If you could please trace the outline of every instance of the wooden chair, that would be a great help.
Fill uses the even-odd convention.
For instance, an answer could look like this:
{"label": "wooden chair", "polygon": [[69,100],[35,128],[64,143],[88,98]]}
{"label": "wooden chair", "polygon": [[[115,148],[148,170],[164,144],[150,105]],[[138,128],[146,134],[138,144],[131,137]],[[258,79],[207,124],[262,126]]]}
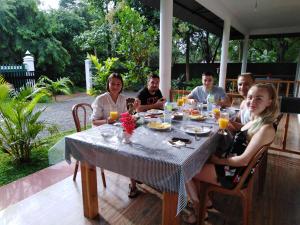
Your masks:
{"label": "wooden chair", "polygon": [[[92,112],[92,108],[90,104],[86,103],[78,103],[80,104],[75,104],[72,108],[72,113],[76,129],[77,132],[87,129],[88,121],[88,117],[91,112]],[[76,179],[77,174],[79,165],[79,161],[77,159],[75,166],[74,174],[73,177],[73,181],[77,180]],[[103,185],[106,189],[106,183],[104,171],[105,170],[101,169],[101,174]],[[82,115],[81,116],[83,117],[80,117],[80,111]]]}
{"label": "wooden chair", "polygon": [[[262,160],[261,165],[259,169],[258,182],[258,194],[261,195],[263,193],[264,189],[265,180],[267,168],[268,155],[268,151],[265,151],[265,152],[262,157]],[[283,113],[280,113],[277,117],[273,124],[274,127],[277,132],[277,128],[283,116]]]}
{"label": "wooden chair", "polygon": [[[198,188],[200,189],[199,191],[200,203],[198,207],[198,213],[197,217],[200,224],[203,224],[206,210],[206,202],[208,201],[208,197],[209,193],[213,192],[217,192],[228,195],[237,196],[241,197],[243,208],[243,224],[248,225],[249,217],[250,212],[252,204],[252,198],[254,179],[257,173],[256,173],[259,168],[262,164],[263,161],[262,158],[264,154],[267,150],[271,143],[262,146],[258,151],[253,157],[240,179],[239,183],[232,189],[228,189],[224,187],[211,184],[200,181],[195,180]],[[249,177],[250,173],[252,175]]]}

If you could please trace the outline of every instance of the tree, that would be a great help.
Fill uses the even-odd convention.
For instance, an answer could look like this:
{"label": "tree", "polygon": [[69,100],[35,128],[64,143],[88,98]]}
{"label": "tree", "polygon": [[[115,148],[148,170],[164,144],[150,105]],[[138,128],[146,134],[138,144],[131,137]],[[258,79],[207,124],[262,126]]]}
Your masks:
{"label": "tree", "polygon": [[73,81],[77,84],[81,84],[85,79],[83,75],[82,71],[84,67],[84,62],[86,54],[84,51],[81,51],[79,45],[73,40],[77,35],[82,32],[87,28],[87,24],[86,19],[80,16],[76,13],[75,6],[71,9],[67,9],[61,8],[57,10],[49,12],[49,18],[51,25],[52,29],[52,33],[55,38],[60,41],[62,45],[67,51],[70,57],[70,61],[65,66],[65,71],[63,75],[71,77]]}
{"label": "tree", "polygon": [[126,80],[132,82],[132,86],[144,84],[146,76],[150,70],[147,66],[148,59],[153,53],[157,47],[155,44],[157,39],[158,33],[154,28],[148,25],[145,17],[140,15],[139,13],[123,1],[123,2],[117,4],[115,10],[111,10],[107,16],[107,19],[109,23],[111,32],[114,38],[113,42],[116,50],[120,59],[125,59],[124,65],[129,71],[125,75]]}
{"label": "tree", "polygon": [[[299,53],[300,45],[300,37],[294,38],[277,38],[255,39],[250,39],[249,43],[248,56],[248,61],[253,62],[277,63],[286,62],[297,62],[297,58]],[[237,62],[241,61],[241,56],[242,42],[238,40],[230,42],[229,52],[229,56],[231,60]]]}
{"label": "tree", "polygon": [[26,50],[29,50],[35,57],[37,63],[36,67],[38,71],[42,71],[53,74],[62,73],[70,59],[68,52],[63,47],[59,41],[53,36],[51,27],[47,18],[47,14],[38,10],[36,1],[34,0],[19,1],[15,0],[0,0],[1,5],[0,10],[1,20],[0,24],[1,28],[0,33],[0,49],[1,53],[0,58],[0,63],[21,63]]}

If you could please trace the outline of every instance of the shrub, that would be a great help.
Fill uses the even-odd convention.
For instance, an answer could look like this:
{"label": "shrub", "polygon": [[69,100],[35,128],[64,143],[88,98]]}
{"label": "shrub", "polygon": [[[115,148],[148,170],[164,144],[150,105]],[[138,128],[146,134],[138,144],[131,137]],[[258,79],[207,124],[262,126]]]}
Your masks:
{"label": "shrub", "polygon": [[39,93],[35,92],[28,95],[28,91],[26,88],[17,93],[10,95],[8,85],[2,84],[0,87],[1,91],[0,102],[0,143],[1,149],[13,157],[13,161],[20,163],[30,161],[30,153],[33,148],[44,145],[45,141],[39,139],[37,134],[46,129],[50,131],[56,131],[55,127],[51,126],[48,127],[44,121],[40,121],[39,118],[44,109],[35,109],[37,103],[41,97],[45,95],[44,93]]}

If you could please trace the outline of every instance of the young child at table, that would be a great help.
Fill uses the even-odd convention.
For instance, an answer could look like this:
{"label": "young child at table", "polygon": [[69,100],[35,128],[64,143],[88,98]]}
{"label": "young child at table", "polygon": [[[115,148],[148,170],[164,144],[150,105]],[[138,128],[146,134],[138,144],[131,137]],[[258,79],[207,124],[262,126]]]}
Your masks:
{"label": "young child at table", "polygon": [[[211,157],[210,161],[206,163],[198,174],[193,179],[198,180],[217,185],[223,186],[229,188],[233,188],[236,184],[243,170],[248,164],[252,158],[260,148],[262,146],[269,143],[274,139],[275,131],[273,124],[277,117],[279,109],[276,91],[272,84],[257,84],[252,86],[248,92],[246,102],[253,119],[243,126],[240,131],[236,135],[232,143],[231,153],[233,153],[233,155],[226,158],[220,158],[215,155]],[[190,180],[186,185],[190,199],[195,203],[199,202],[197,191],[194,181]],[[195,215],[192,213],[184,219],[189,223],[193,223],[196,219]],[[230,166],[230,173],[225,173],[225,166]],[[211,207],[212,203],[208,202],[206,207]]]}

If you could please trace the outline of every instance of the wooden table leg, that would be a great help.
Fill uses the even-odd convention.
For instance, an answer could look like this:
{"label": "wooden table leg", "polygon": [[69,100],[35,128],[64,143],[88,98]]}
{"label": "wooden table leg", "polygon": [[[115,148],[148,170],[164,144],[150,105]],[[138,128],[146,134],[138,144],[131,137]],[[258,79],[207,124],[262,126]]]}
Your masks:
{"label": "wooden table leg", "polygon": [[176,216],[177,211],[178,197],[178,193],[172,193],[164,192],[163,195],[163,204],[162,221],[162,225],[179,225],[179,216]]}
{"label": "wooden table leg", "polygon": [[84,216],[88,218],[92,219],[98,216],[98,205],[97,186],[96,167],[94,166],[88,165],[90,164],[80,162],[81,168],[82,188],[83,204]]}

